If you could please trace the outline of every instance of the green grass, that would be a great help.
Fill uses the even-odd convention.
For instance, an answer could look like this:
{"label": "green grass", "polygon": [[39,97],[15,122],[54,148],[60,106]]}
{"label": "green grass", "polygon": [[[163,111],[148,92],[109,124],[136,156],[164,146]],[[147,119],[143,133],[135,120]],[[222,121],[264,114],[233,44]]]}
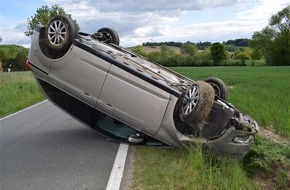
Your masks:
{"label": "green grass", "polygon": [[228,101],[232,103],[240,110],[252,116],[257,121],[259,125],[266,128],[271,127],[275,128],[276,132],[281,135],[288,137],[290,137],[290,99],[288,96],[290,93],[290,66],[285,67],[225,67],[179,68],[171,68],[174,70],[194,80],[201,80],[210,76],[214,76],[220,78],[228,85],[229,91]]}
{"label": "green grass", "polygon": [[0,118],[20,110],[32,105],[45,99],[41,93],[31,72],[12,72],[10,73],[0,73]]}
{"label": "green grass", "polygon": [[214,160],[207,157],[202,153],[201,146],[191,147],[189,151],[181,150],[172,150],[150,147],[138,147],[137,153],[135,155],[134,167],[136,167],[132,189],[137,190],[141,190],[178,189],[202,189],[206,190],[221,189],[255,189],[252,181],[247,177],[246,172],[242,170],[241,163],[234,160],[227,159],[219,160]]}
{"label": "green grass", "polygon": [[278,144],[268,140],[260,136],[255,139],[255,143],[249,152],[242,161],[244,170],[247,171],[247,177],[254,179],[259,182],[264,181],[263,185],[259,187],[262,189],[290,189],[290,146]]}
{"label": "green grass", "polygon": [[290,148],[285,146],[273,143],[261,137],[258,137],[255,144],[243,160],[237,160],[225,158],[212,158],[207,154],[202,152],[201,146],[192,147],[188,150],[180,149],[169,149],[154,147],[144,147],[140,146],[136,148],[133,165],[134,169],[133,182],[131,189],[136,190],[148,190],[171,189],[175,190],[184,189],[193,190],[191,189],[205,190],[226,189],[237,190],[246,189],[244,190],[259,189],[286,189],[290,188],[290,180],[289,176],[290,166]]}

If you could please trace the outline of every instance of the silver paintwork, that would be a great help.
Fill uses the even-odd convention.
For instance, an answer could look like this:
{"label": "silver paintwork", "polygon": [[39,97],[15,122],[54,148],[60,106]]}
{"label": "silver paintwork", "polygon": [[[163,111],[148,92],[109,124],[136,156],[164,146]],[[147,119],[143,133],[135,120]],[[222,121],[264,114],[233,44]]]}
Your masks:
{"label": "silver paintwork", "polygon": [[[91,53],[73,44],[64,56],[58,59],[53,59],[49,58],[43,54],[39,45],[40,30],[35,30],[32,37],[28,61],[35,66],[32,70],[36,78],[44,81],[62,90],[71,96],[145,134],[169,145],[178,147],[183,146],[187,147],[192,143],[202,143],[208,146],[211,151],[216,154],[229,154],[238,155],[240,150],[243,156],[248,150],[253,141],[249,140],[258,132],[258,125],[254,120],[250,119],[252,123],[247,123],[241,118],[228,118],[251,126],[251,129],[247,132],[239,130],[229,124],[229,129],[220,134],[218,138],[213,139],[197,138],[183,133],[178,130],[173,117],[176,105],[179,98],[176,94],[181,95],[186,89],[195,82],[183,76],[124,50],[122,48],[108,45],[93,39],[88,36],[80,36],[75,40],[87,47],[91,48],[99,54],[109,58],[117,62],[120,66],[115,65],[102,58]],[[65,27],[59,22],[56,21],[49,26],[49,40],[57,46],[62,43],[63,35],[67,35]],[[199,89],[196,87],[186,93],[183,112],[186,116],[194,109],[199,97]],[[219,99],[216,103],[233,114],[237,109]],[[147,78],[151,79],[156,83],[170,89],[176,95],[174,95],[143,79]],[[241,143],[241,139],[235,137],[237,136],[241,137],[245,136],[246,140]],[[138,75],[128,72],[129,69],[139,74]],[[204,121],[201,125],[207,124],[209,121]]]}

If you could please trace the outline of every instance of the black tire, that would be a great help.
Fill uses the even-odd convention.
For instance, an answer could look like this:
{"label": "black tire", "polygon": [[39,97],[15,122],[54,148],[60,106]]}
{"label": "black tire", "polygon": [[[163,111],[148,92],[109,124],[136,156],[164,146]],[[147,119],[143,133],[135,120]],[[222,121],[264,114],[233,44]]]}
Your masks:
{"label": "black tire", "polygon": [[225,83],[220,79],[215,77],[208,77],[210,78],[206,78],[204,81],[210,84],[213,88],[215,92],[215,95],[221,98],[222,99],[227,100],[227,96],[228,92],[227,91],[227,87]]}
{"label": "black tire", "polygon": [[116,45],[119,45],[120,43],[119,35],[118,34],[114,29],[108,28],[102,28],[98,30],[97,33],[101,33],[103,35],[96,35],[98,36],[97,39],[102,42],[107,43],[112,43]]}
{"label": "black tire", "polygon": [[214,91],[212,87],[207,83],[203,81],[197,81],[184,92],[181,97],[181,101],[179,111],[179,115],[181,120],[187,124],[192,127],[196,127],[196,125],[202,121],[207,118],[211,110],[214,100]]}
{"label": "black tire", "polygon": [[46,47],[49,48],[48,51],[52,51],[48,54],[59,54],[51,57],[59,57],[64,55],[70,47],[73,42],[74,39],[77,38],[77,30],[75,26],[74,22],[71,18],[64,16],[58,16],[60,15],[56,16],[52,19],[50,21],[46,27],[45,31],[45,35]]}

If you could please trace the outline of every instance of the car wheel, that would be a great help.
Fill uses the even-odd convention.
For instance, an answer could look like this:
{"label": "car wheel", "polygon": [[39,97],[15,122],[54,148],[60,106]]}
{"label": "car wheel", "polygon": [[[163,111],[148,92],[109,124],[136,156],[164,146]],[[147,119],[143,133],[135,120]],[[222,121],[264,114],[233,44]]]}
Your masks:
{"label": "car wheel", "polygon": [[49,23],[46,28],[45,33],[46,43],[49,50],[58,54],[61,52],[64,54],[68,50],[71,45],[73,41],[77,36],[77,30],[73,21],[71,18],[63,16],[55,16]]}
{"label": "car wheel", "polygon": [[207,118],[211,110],[214,100],[214,91],[211,85],[203,81],[196,81],[193,85],[188,88],[182,95],[181,98],[181,102],[179,110],[179,115],[181,120],[187,124],[192,127],[196,127],[194,126]]}
{"label": "car wheel", "polygon": [[215,92],[215,95],[225,100],[227,99],[227,87],[225,83],[220,79],[213,77],[208,77],[210,78],[206,78],[204,81],[210,84],[213,88]]}
{"label": "car wheel", "polygon": [[120,41],[118,33],[114,30],[110,28],[102,28],[98,30],[96,34],[92,35],[98,40],[105,43],[112,43],[116,45],[119,45],[120,43]]}

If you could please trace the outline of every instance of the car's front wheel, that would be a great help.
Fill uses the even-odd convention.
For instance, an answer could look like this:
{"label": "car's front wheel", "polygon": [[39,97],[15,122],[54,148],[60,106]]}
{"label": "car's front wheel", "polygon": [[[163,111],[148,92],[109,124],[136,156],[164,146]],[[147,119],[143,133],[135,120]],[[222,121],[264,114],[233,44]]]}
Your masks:
{"label": "car's front wheel", "polygon": [[181,103],[179,109],[179,115],[181,120],[189,125],[193,127],[202,121],[207,118],[211,110],[214,100],[214,91],[211,85],[203,81],[197,81],[191,86],[182,94],[181,99]]}
{"label": "car's front wheel", "polygon": [[107,43],[111,43],[117,45],[121,44],[120,43],[119,35],[118,34],[114,29],[108,28],[104,27],[106,28],[102,28],[97,31],[97,33],[93,34],[92,37],[102,42]]}

